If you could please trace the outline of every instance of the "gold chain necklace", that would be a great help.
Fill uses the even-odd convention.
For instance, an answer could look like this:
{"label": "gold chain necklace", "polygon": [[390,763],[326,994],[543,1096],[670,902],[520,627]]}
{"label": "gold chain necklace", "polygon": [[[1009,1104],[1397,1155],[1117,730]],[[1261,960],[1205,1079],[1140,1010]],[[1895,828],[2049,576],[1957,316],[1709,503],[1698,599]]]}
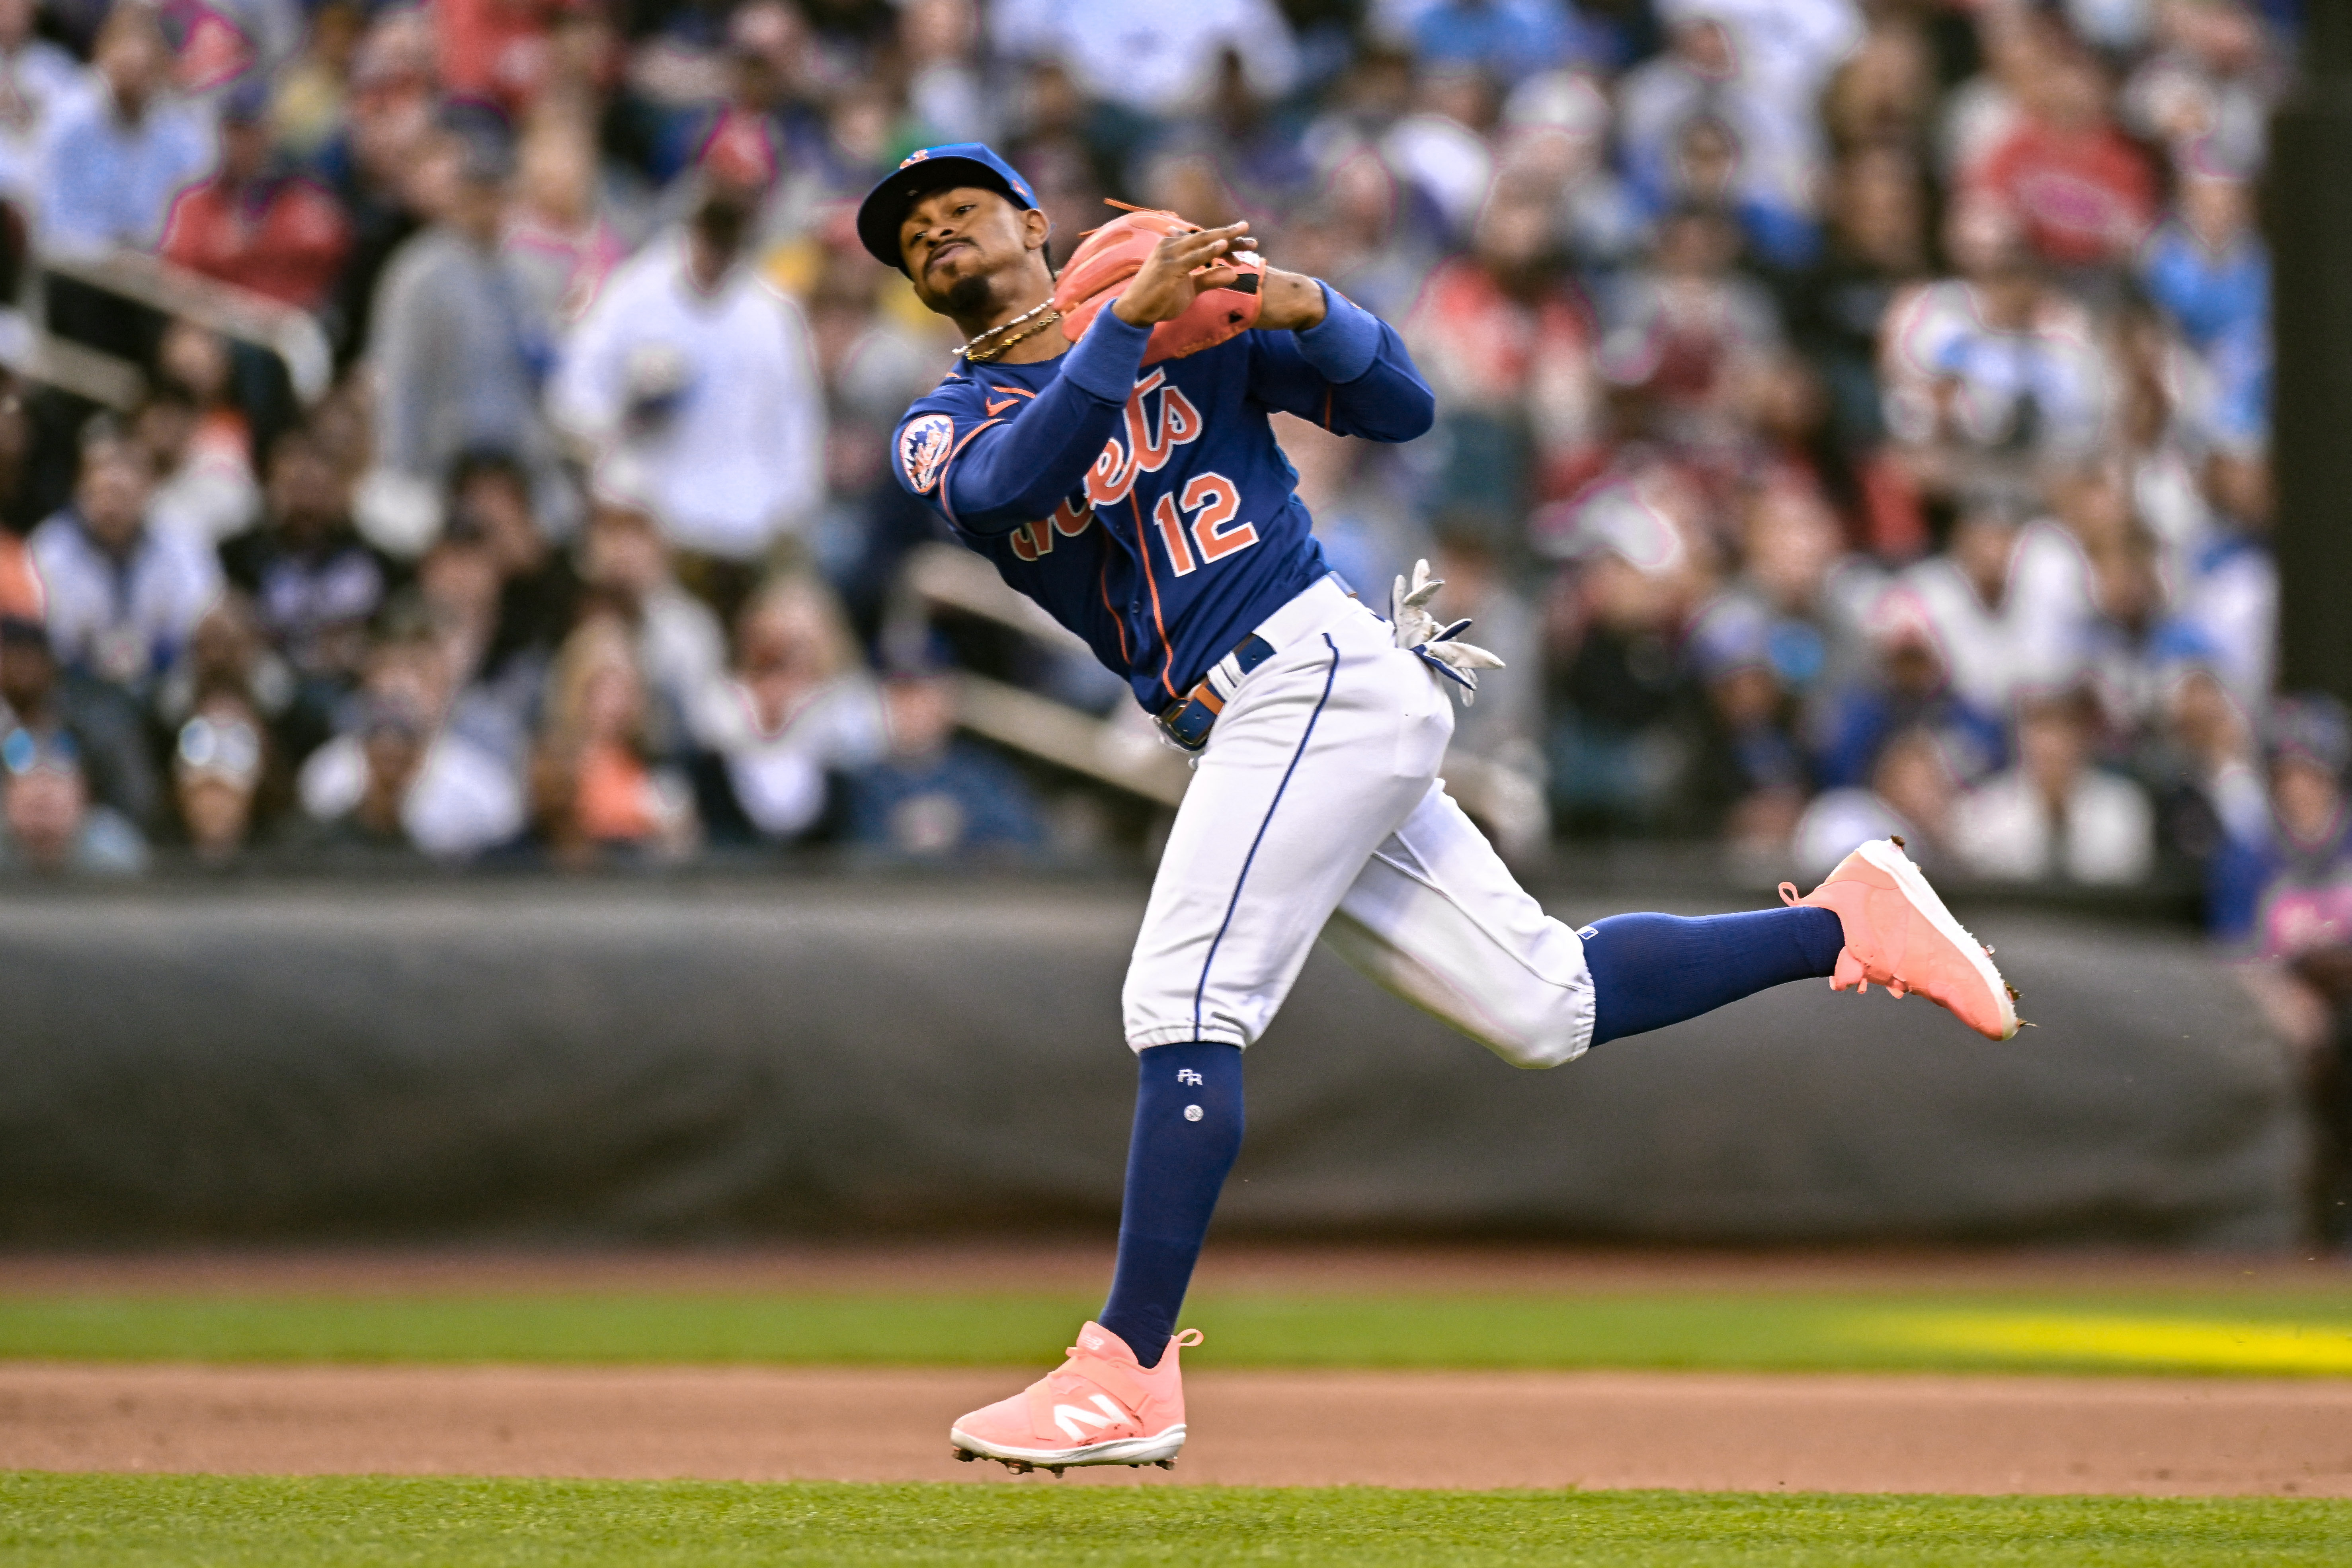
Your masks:
{"label": "gold chain necklace", "polygon": [[[992,363],[1018,343],[1062,320],[1062,313],[1054,308],[1050,299],[1019,316],[974,336],[955,353],[971,363]],[[1007,332],[1013,333],[983,348],[980,346],[984,341]],[[1040,317],[1019,332],[1012,331]]]}

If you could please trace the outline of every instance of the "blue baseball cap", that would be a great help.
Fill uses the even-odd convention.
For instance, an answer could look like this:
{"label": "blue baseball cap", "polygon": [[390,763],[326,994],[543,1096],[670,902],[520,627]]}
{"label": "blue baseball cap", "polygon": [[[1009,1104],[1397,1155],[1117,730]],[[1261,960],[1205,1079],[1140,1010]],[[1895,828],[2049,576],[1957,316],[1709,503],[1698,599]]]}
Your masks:
{"label": "blue baseball cap", "polygon": [[1029,184],[1002,157],[982,142],[944,144],[915,151],[871,190],[859,207],[856,227],[862,243],[877,260],[905,272],[898,231],[915,195],[961,184],[996,190],[1024,210],[1039,206]]}

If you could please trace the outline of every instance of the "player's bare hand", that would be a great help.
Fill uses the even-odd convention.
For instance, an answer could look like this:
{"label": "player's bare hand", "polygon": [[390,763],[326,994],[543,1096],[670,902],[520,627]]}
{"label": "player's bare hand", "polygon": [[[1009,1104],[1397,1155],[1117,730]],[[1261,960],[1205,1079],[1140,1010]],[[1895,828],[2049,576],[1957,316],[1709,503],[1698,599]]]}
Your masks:
{"label": "player's bare hand", "polygon": [[1247,236],[1248,223],[1244,222],[1169,237],[1160,241],[1135,277],[1128,282],[1112,309],[1115,315],[1132,325],[1145,326],[1174,319],[1190,307],[1199,291],[1230,286],[1239,276],[1237,269],[1220,259],[1237,251],[1255,249],[1255,241]]}

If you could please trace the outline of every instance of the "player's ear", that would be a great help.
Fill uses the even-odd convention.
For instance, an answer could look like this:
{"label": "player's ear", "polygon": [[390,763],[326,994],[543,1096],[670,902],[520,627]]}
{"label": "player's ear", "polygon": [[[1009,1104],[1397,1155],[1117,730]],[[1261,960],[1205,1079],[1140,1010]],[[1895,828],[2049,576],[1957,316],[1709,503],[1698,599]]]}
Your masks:
{"label": "player's ear", "polygon": [[1020,216],[1024,235],[1024,248],[1031,250],[1043,250],[1050,238],[1052,231],[1052,220],[1040,209],[1033,207],[1021,210]]}

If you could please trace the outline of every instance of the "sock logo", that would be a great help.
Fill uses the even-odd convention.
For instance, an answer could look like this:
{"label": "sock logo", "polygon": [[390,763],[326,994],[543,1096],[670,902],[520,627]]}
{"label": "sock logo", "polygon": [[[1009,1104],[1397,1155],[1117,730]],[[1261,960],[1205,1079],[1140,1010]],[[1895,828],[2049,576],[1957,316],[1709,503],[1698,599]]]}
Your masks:
{"label": "sock logo", "polygon": [[1177,1080],[1180,1084],[1199,1085],[1204,1081],[1202,1074],[1193,1069],[1186,1068],[1179,1071]]}
{"label": "sock logo", "polygon": [[1183,1113],[1184,1119],[1189,1122],[1197,1122],[1202,1120],[1204,1113],[1202,1108],[1196,1103],[1185,1107]]}

